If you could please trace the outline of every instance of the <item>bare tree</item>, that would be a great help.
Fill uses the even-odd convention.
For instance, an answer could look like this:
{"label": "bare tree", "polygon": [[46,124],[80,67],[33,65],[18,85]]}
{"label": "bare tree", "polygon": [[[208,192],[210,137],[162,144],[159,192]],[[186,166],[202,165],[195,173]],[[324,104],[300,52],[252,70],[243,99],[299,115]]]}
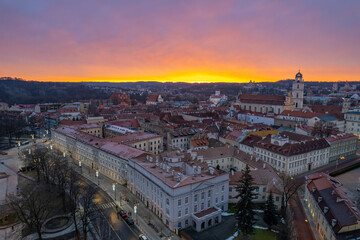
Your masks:
{"label": "bare tree", "polygon": [[62,199],[63,207],[64,212],[65,212],[67,207],[66,200],[66,193],[68,189],[69,178],[69,169],[68,162],[63,156],[60,151],[55,150],[51,156],[52,157],[50,165],[50,177],[53,183],[57,186],[60,193]]}
{"label": "bare tree", "polygon": [[92,213],[91,208],[93,204],[93,199],[95,192],[96,191],[92,188],[88,186],[84,187],[81,195],[80,203],[82,207],[80,211],[79,212],[80,220],[82,224],[83,239],[86,240],[87,238],[88,227],[90,223],[90,218],[93,212]]}
{"label": "bare tree", "polygon": [[34,167],[37,173],[37,179],[38,183],[40,181],[41,173],[41,164],[40,166],[41,160],[44,160],[46,155],[48,151],[48,149],[42,146],[36,145],[35,146],[35,147],[28,149],[23,150],[22,154],[21,156],[25,167]]}
{"label": "bare tree", "polygon": [[78,240],[79,238],[80,240],[80,235],[77,222],[77,214],[79,210],[78,204],[79,202],[80,195],[80,191],[79,180],[77,172],[76,173],[74,169],[70,168],[69,170],[68,181],[68,196],[69,196],[67,205],[73,219],[75,228],[75,232]]}
{"label": "bare tree", "polygon": [[289,176],[285,174],[281,174],[280,177],[282,181],[283,186],[282,190],[283,194],[282,201],[282,212],[285,213],[286,213],[287,208],[289,200],[294,196],[301,185],[301,183],[297,181],[292,177]]}
{"label": "bare tree", "polygon": [[8,197],[9,203],[11,207],[16,213],[21,222],[22,222],[27,226],[29,230],[33,230],[36,231],[40,240],[42,239],[41,230],[43,224],[49,215],[50,211],[50,204],[45,195],[42,191],[35,189],[23,189],[20,196],[11,195]]}

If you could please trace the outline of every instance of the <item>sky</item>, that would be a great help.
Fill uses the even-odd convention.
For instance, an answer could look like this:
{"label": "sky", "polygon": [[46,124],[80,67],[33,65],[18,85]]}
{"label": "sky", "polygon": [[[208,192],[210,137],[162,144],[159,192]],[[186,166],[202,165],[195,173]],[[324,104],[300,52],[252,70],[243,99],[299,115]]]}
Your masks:
{"label": "sky", "polygon": [[81,1],[67,0],[39,0],[33,1],[21,0],[0,0],[0,76],[18,77],[29,80],[48,81],[142,81],[223,82],[276,81],[282,79],[292,79],[299,70],[303,73],[304,81],[360,81],[360,0],[303,0],[299,1],[273,0],[138,0],[85,0]]}

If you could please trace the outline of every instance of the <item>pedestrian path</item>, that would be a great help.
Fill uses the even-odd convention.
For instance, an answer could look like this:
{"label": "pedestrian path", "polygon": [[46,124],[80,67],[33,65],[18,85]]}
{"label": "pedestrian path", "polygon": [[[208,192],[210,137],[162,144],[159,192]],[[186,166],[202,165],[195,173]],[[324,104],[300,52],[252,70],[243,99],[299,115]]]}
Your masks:
{"label": "pedestrian path", "polygon": [[92,211],[96,211],[103,210],[116,207],[116,203],[114,202],[108,202],[110,203],[105,203],[101,205],[98,206],[97,204],[95,207],[91,207],[90,209],[91,213]]}

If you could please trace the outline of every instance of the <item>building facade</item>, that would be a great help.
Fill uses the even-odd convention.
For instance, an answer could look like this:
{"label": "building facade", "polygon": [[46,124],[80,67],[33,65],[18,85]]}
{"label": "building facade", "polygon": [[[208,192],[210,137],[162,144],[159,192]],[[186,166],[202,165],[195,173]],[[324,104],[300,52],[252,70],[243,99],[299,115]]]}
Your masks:
{"label": "building facade", "polygon": [[154,155],[108,139],[101,139],[80,131],[74,127],[62,127],[53,130],[54,146],[61,151],[66,153],[74,159],[120,183],[126,182],[130,191],[139,197],[149,209],[157,215],[172,231],[190,226],[200,232],[221,222],[221,212],[227,210],[228,196],[229,174],[224,171],[211,167],[200,159],[192,159],[189,153],[177,153],[170,156]]}
{"label": "building facade", "polygon": [[271,164],[277,171],[291,175],[296,175],[327,164],[329,161],[329,153],[330,147],[325,139],[319,139],[297,143],[290,143],[289,138],[278,136],[268,136],[254,145],[254,155],[267,163]]}

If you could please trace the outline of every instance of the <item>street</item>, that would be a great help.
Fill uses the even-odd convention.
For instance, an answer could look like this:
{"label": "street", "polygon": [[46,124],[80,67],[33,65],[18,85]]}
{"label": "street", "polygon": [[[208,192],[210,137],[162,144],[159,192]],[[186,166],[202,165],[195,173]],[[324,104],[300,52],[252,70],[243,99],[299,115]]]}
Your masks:
{"label": "street", "polygon": [[95,184],[91,182],[87,179],[81,176],[81,181],[85,184],[96,190],[96,193],[93,200],[93,207],[92,205],[93,214],[90,220],[94,227],[97,231],[99,236],[103,239],[111,239],[134,240],[138,239],[138,235],[141,233],[138,229],[136,225],[129,226],[121,216],[117,217],[116,209],[115,207],[116,205],[109,195]]}

